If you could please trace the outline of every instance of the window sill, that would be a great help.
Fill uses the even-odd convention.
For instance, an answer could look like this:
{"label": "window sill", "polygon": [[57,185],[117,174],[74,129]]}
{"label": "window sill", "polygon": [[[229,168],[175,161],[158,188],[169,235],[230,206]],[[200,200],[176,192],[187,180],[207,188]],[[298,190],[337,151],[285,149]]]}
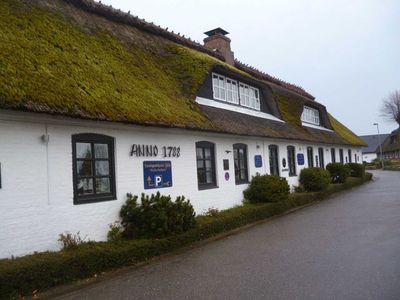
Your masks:
{"label": "window sill", "polygon": [[236,186],[237,185],[249,184],[249,181],[243,181],[239,182],[235,182]]}
{"label": "window sill", "polygon": [[261,109],[253,108],[249,106],[242,105],[240,102],[236,103],[237,102],[232,102],[225,100],[213,97],[213,100],[219,102],[230,105],[235,107],[242,108],[257,112],[261,112]]}
{"label": "window sill", "polygon": [[206,185],[204,186],[198,186],[198,190],[206,190],[219,188],[219,186],[217,185]]}
{"label": "window sill", "polygon": [[109,201],[113,201],[117,200],[117,197],[114,195],[107,195],[107,196],[100,197],[102,196],[90,198],[92,197],[84,198],[82,198],[74,199],[73,204],[76,205],[88,204],[93,203]]}

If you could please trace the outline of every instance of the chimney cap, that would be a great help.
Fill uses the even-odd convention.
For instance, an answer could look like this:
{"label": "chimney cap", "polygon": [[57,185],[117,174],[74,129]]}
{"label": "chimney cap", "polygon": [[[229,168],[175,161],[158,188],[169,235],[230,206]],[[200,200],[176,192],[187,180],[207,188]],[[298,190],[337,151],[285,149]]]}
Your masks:
{"label": "chimney cap", "polygon": [[225,36],[226,35],[230,33],[228,32],[223,29],[219,27],[214,29],[213,29],[209,31],[203,33],[206,34],[208,36],[212,36],[217,34],[221,34]]}

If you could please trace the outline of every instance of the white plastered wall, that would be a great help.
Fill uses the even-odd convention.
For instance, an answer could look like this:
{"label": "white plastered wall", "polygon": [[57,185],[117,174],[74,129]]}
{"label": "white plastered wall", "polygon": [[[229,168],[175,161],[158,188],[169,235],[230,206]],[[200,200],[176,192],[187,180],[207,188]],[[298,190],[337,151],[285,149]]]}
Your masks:
{"label": "white plastered wall", "polygon": [[[296,153],[304,153],[305,166],[296,166],[297,174],[307,165],[307,146],[313,146],[315,156],[321,146],[299,142],[207,133],[169,129],[142,127],[101,122],[93,122],[34,115],[35,114],[0,112],[0,155],[2,187],[0,191],[0,258],[27,254],[34,251],[59,250],[60,244],[57,240],[59,234],[67,231],[85,236],[92,240],[105,240],[109,224],[117,220],[120,208],[124,202],[126,193],[130,192],[136,194],[160,191],[173,197],[184,195],[190,200],[198,214],[211,207],[224,209],[241,203],[246,184],[236,185],[234,178],[234,167],[232,149],[233,143],[245,143],[248,147],[248,159],[249,177],[258,173],[269,173],[268,144],[278,144],[281,176],[286,177],[291,186],[298,184],[298,176],[289,177],[287,171],[282,171],[282,158],[287,159],[287,145],[294,145]],[[72,162],[71,136],[78,133],[97,133],[115,137],[115,165],[117,200],[78,205],[73,205]],[[217,183],[218,188],[198,191],[195,146],[196,141],[207,141],[215,143]],[[156,190],[144,190],[143,173],[143,160],[172,160],[173,187]],[[139,158],[130,156],[131,144],[145,144],[161,146],[180,146],[181,154],[179,158]],[[337,159],[339,161],[339,146],[325,145],[325,165],[330,162],[330,148],[335,147]],[[230,167],[229,173],[230,179],[226,181],[223,167],[223,159],[228,159]],[[255,168],[254,155],[262,155],[264,165],[260,168]],[[47,144],[41,138],[44,133],[50,137]],[[352,148],[352,153],[362,154],[358,148]],[[346,157],[348,148],[343,147]]]}

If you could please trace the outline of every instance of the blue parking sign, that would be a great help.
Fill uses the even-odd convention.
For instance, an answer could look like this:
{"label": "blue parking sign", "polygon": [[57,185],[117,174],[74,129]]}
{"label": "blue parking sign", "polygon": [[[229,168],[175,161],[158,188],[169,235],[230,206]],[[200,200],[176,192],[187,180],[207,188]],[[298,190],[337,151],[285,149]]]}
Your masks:
{"label": "blue parking sign", "polygon": [[172,187],[172,168],[171,161],[144,161],[143,164],[144,186],[144,189],[155,189],[159,188]]}

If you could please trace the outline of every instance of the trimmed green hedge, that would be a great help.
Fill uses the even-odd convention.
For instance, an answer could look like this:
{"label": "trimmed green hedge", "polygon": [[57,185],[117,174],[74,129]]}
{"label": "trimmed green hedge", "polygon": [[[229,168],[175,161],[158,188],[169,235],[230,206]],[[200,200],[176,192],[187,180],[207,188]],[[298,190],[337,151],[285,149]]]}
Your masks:
{"label": "trimmed green hedge", "polygon": [[46,289],[56,285],[90,277],[101,272],[107,271],[124,266],[133,265],[155,256],[161,255],[191,244],[214,236],[233,229],[283,213],[295,208],[320,200],[333,193],[359,185],[371,179],[372,175],[368,173],[364,178],[350,178],[343,184],[330,185],[328,189],[322,192],[304,193],[295,193],[290,195],[288,200],[274,203],[258,204],[246,204],[222,211],[213,216],[200,216],[196,218],[199,226],[182,234],[160,239],[137,240],[114,242],[91,242],[70,250],[64,250],[57,252],[47,252],[11,259],[0,260],[0,299],[6,299],[20,295],[30,295],[33,291]]}

